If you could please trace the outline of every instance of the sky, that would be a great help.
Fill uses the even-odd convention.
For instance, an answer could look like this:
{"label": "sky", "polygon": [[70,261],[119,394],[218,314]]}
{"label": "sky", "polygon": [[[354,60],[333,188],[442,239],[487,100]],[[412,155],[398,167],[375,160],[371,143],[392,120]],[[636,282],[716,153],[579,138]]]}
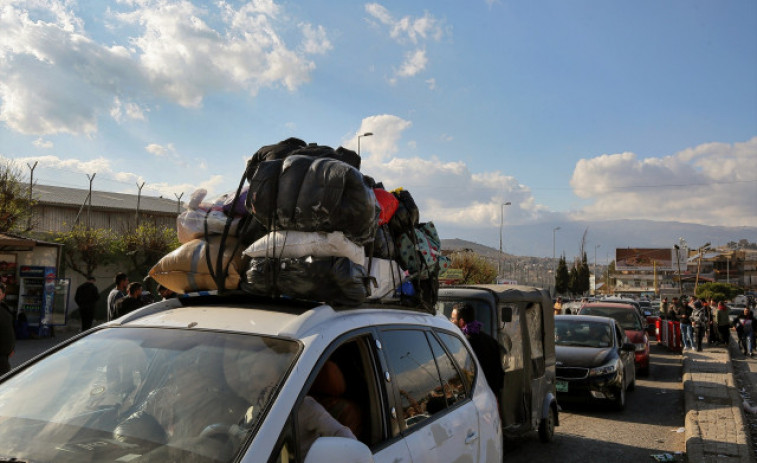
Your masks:
{"label": "sky", "polygon": [[433,2],[314,0],[299,1],[3,0],[0,4],[0,157],[14,162],[27,180],[35,161],[35,183],[88,189],[90,175],[95,190],[134,193],[143,182],[142,194],[186,199],[198,188],[208,189],[210,197],[237,189],[247,160],[258,148],[293,136],[317,144],[360,149],[363,173],[383,182],[387,189],[402,187],[410,191],[420,208],[422,221],[434,221],[443,239],[490,235],[482,244],[496,246],[499,226],[633,219],[757,227],[757,3],[752,0],[573,1],[439,0]]}

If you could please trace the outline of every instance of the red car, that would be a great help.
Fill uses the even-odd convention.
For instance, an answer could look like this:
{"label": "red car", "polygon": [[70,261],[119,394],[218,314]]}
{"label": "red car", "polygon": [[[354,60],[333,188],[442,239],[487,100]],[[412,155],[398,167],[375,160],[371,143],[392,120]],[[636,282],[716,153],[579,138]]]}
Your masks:
{"label": "red car", "polygon": [[635,362],[636,368],[640,375],[648,375],[650,366],[649,359],[649,339],[645,327],[646,323],[644,322],[635,306],[631,304],[606,302],[595,302],[585,304],[579,311],[579,315],[588,315],[603,316],[613,318],[624,329],[629,341],[635,345]]}

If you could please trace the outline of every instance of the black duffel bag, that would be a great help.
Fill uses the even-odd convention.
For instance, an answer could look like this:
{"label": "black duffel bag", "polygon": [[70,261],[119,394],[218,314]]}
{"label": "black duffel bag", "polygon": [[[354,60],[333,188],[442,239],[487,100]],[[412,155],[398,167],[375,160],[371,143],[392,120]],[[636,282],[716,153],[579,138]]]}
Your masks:
{"label": "black duffel bag", "polygon": [[298,299],[319,301],[338,306],[355,306],[364,302],[367,296],[366,283],[367,274],[364,267],[353,262],[347,257],[308,257],[297,258],[252,258],[246,273],[246,281],[241,283],[241,288],[248,293],[264,296],[286,296]]}

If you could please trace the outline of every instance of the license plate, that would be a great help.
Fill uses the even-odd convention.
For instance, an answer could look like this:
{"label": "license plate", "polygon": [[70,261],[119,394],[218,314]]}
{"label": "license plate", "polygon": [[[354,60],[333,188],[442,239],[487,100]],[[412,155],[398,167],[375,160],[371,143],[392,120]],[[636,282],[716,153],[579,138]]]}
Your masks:
{"label": "license plate", "polygon": [[556,383],[556,391],[559,392],[568,392],[568,384],[570,384],[566,381],[557,380]]}

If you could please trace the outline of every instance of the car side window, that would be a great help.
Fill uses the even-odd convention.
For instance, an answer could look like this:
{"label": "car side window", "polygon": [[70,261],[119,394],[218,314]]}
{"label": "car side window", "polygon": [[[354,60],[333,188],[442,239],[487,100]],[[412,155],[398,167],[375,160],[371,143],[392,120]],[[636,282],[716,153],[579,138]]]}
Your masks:
{"label": "car side window", "polygon": [[615,325],[615,330],[616,334],[617,344],[618,347],[622,347],[624,338],[624,334],[623,333],[618,325]]}
{"label": "car side window", "polygon": [[414,427],[446,408],[446,402],[443,392],[443,387],[431,348],[424,332],[420,330],[387,330],[382,333],[382,342],[395,386],[399,392],[400,408],[398,412],[402,430]]}
{"label": "car side window", "polygon": [[441,377],[443,384],[443,393],[446,399],[446,405],[451,406],[467,397],[467,389],[465,381],[455,365],[453,361],[445,351],[439,341],[430,333],[428,333],[429,340]]}
{"label": "car side window", "polygon": [[470,392],[475,381],[476,371],[476,364],[471,353],[466,347],[462,340],[458,336],[444,332],[436,332],[442,341],[452,355],[462,373],[462,378],[464,382],[466,389]]}

